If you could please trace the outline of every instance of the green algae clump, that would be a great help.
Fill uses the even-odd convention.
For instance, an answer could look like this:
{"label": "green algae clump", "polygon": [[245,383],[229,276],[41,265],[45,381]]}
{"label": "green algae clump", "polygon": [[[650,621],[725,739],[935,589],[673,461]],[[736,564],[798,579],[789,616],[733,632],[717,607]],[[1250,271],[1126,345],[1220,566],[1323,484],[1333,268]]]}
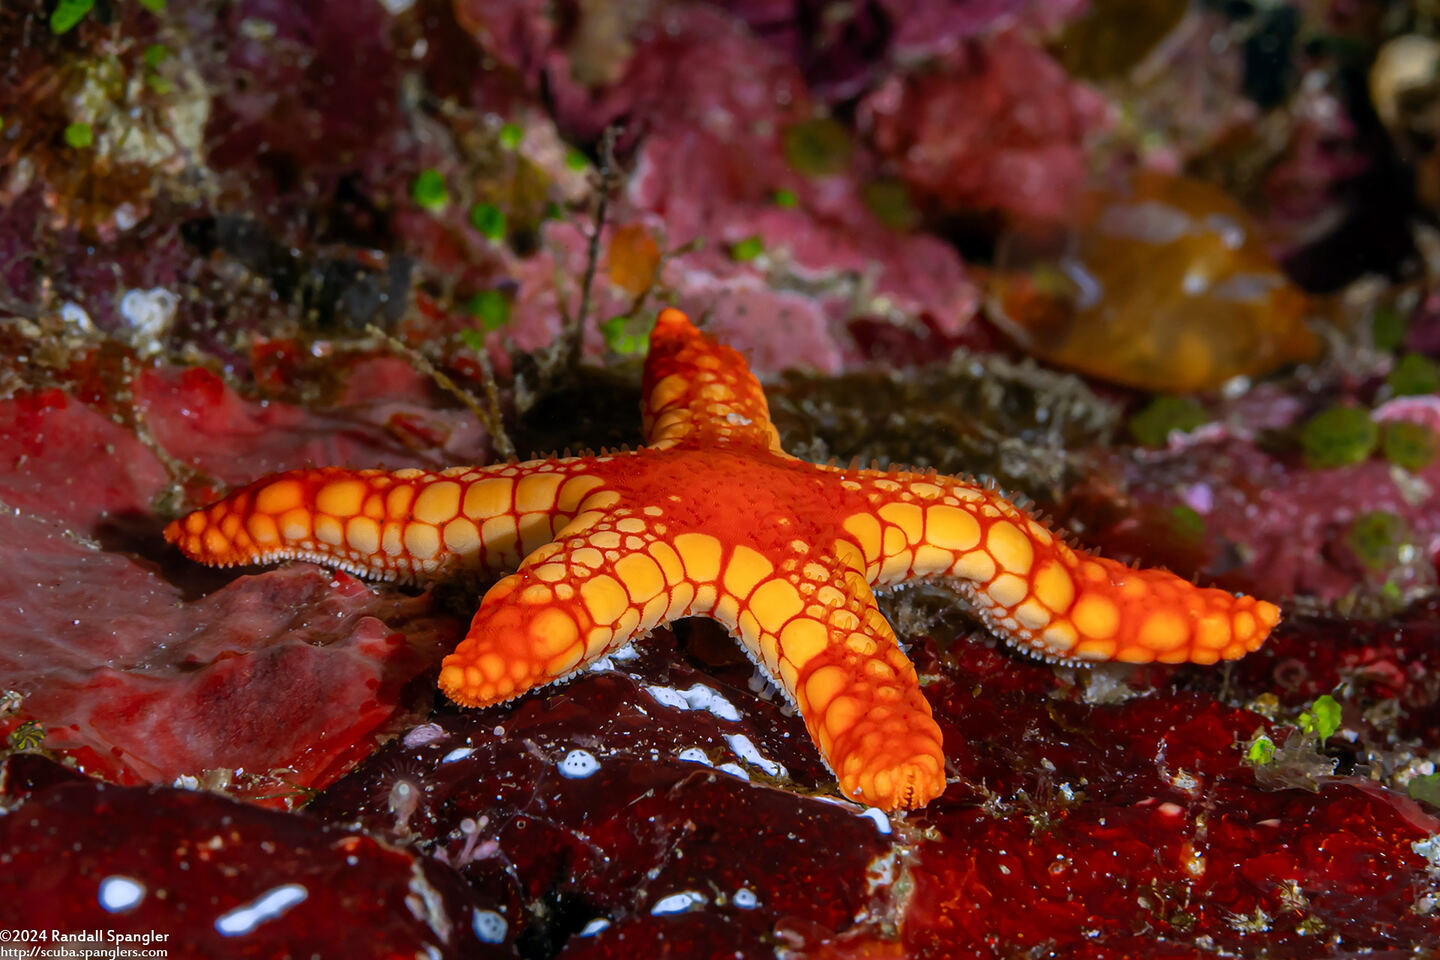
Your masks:
{"label": "green algae clump", "polygon": [[411,196],[418,206],[432,213],[442,212],[448,204],[449,198],[448,186],[444,177],[437,169],[427,168],[417,175],[411,185]]}
{"label": "green algae clump", "polygon": [[1149,447],[1164,447],[1172,430],[1187,433],[1207,422],[1208,418],[1200,404],[1192,398],[1172,395],[1156,396],[1152,401],[1130,418],[1127,425],[1132,438],[1139,444]]}
{"label": "green algae clump", "polygon": [[1410,531],[1404,519],[1390,511],[1376,510],[1360,514],[1354,519],[1346,538],[1346,544],[1359,560],[1369,569],[1379,571],[1388,570],[1400,564],[1402,548],[1410,542]]}
{"label": "green algae clump", "polygon": [[499,290],[486,290],[474,294],[465,305],[466,313],[479,320],[485,332],[493,332],[509,322],[511,310],[511,303],[509,297]]}
{"label": "green algae clump", "polygon": [[623,315],[617,315],[599,325],[608,348],[615,353],[623,355],[642,355],[648,352],[650,333],[654,326],[655,318],[651,316],[642,318]]}
{"label": "green algae clump", "polygon": [[736,262],[747,262],[753,260],[765,251],[764,244],[759,236],[751,236],[733,244],[730,248],[730,255]]}
{"label": "green algae clump", "polygon": [[471,225],[492,242],[499,242],[505,238],[507,227],[507,220],[504,212],[492,203],[477,202],[470,208],[469,217]]}
{"label": "green algae clump", "polygon": [[1440,369],[1433,360],[1421,354],[1407,353],[1398,360],[1385,380],[1396,396],[1426,395],[1440,392]]}
{"label": "green algae clump", "polygon": [[1374,452],[1379,443],[1379,429],[1366,409],[1344,406],[1336,406],[1321,412],[1306,422],[1299,433],[1306,466],[1319,469],[1335,468],[1362,462]]}
{"label": "green algae clump", "polygon": [[1325,694],[1316,699],[1309,710],[1302,712],[1298,718],[1298,724],[1304,732],[1314,734],[1321,740],[1327,739],[1339,729],[1342,711],[1339,703],[1331,695]]}
{"label": "green algae clump", "polygon": [[832,118],[817,118],[790,125],[782,133],[782,146],[784,157],[793,169],[808,177],[830,176],[842,173],[848,168],[853,148],[849,132],[842,124]]}
{"label": "green algae clump", "polygon": [[1434,462],[1440,449],[1440,438],[1433,429],[1424,424],[1399,420],[1384,423],[1380,429],[1380,445],[1383,456],[1391,463],[1413,472],[1423,469]]}

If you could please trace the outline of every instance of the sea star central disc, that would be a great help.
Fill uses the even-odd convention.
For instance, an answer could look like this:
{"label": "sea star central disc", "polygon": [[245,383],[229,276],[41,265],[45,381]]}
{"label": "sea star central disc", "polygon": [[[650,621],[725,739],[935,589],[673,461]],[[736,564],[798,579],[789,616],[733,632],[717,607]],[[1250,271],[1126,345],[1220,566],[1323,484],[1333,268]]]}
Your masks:
{"label": "sea star central disc", "polygon": [[222,566],[298,557],[384,579],[417,580],[512,571],[486,593],[464,641],[443,661],[439,687],[459,704],[496,704],[568,675],[672,619],[706,615],[725,625],[798,707],[810,734],[847,796],[888,810],[921,807],[946,786],[941,736],[909,661],[875,602],[872,588],[932,575],[956,578],[997,635],[1049,659],[1214,663],[1258,648],[1280,616],[1273,604],[1191,584],[1165,571],[1136,569],[1073,549],[1036,520],[992,490],[949,476],[814,466],[781,451],[763,393],[738,352],[705,339],[678,310],[665,310],[657,321],[645,370],[643,415],[647,447],[634,452],[440,471],[311,469],[267,477],[167,527],[166,536],[194,560]]}

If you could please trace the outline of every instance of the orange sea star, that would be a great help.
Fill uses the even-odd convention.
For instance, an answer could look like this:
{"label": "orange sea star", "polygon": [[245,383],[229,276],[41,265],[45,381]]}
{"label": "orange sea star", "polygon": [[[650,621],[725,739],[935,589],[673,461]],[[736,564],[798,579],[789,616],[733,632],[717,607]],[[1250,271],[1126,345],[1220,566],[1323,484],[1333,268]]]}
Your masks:
{"label": "orange sea star", "polygon": [[573,673],[669,620],[703,614],[725,625],[798,707],[809,731],[846,795],[888,810],[922,806],[946,786],[941,736],[910,663],[876,604],[872,588],[932,575],[956,578],[996,634],[1050,659],[1211,663],[1256,649],[1279,619],[1275,605],[1076,551],[998,493],[964,480],[928,474],[851,469],[806,463],[782,451],[761,388],[737,352],[709,341],[679,311],[665,310],[657,321],[645,370],[643,416],[647,446],[634,452],[427,471],[308,469],[265,478],[169,526],[165,536],[195,560],[222,566],[298,557],[381,579],[416,580],[511,571],[485,594],[465,640],[445,660],[438,680],[444,693],[465,706],[496,704]]}

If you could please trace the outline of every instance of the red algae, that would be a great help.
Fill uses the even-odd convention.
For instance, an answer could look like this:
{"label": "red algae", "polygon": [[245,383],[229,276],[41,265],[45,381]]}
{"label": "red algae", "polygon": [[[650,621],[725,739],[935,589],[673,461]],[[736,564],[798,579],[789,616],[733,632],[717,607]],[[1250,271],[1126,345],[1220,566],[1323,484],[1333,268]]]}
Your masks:
{"label": "red algae", "polygon": [[[1317,792],[1262,787],[1239,746],[1266,723],[1255,714],[1222,706],[1205,695],[1181,694],[1131,679],[1128,701],[1085,704],[1061,687],[1042,699],[1007,670],[996,674],[987,655],[957,646],[949,652],[959,675],[931,689],[958,740],[970,728],[1026,730],[1026,738],[971,745],[957,765],[975,800],[947,795],[915,819],[944,839],[919,845],[915,887],[901,935],[911,956],[998,955],[1041,947],[1080,957],[1187,954],[1199,945],[1251,951],[1261,941],[1270,956],[1312,957],[1320,950],[1440,944],[1440,923],[1421,906],[1428,862],[1418,849],[1440,828],[1440,819],[1375,783],[1344,777],[1326,779]],[[979,663],[986,681],[965,682],[971,663]],[[1268,653],[1247,665],[1257,675]],[[1293,644],[1282,629],[1279,644]]]}
{"label": "red algae", "polygon": [[447,464],[453,460],[483,460],[489,457],[489,439],[469,411],[433,409],[427,384],[404,360],[388,358],[356,363],[347,373],[341,403],[327,409],[310,409],[293,404],[245,399],[216,374],[201,368],[154,368],[141,375],[134,386],[135,404],[153,441],[199,475],[230,485],[263,474],[310,462],[342,462],[360,460],[377,465],[411,466]]}
{"label": "red algae", "polygon": [[[807,744],[798,720],[746,690],[749,665],[726,668],[719,679],[677,660],[669,631],[661,630],[640,650],[519,707],[435,716],[436,733],[396,741],[311,804],[309,814],[335,822],[358,822],[381,836],[410,836],[436,857],[458,868],[476,888],[525,916],[520,942],[584,957],[620,957],[661,941],[688,956],[755,955],[776,941],[806,948],[842,934],[873,937],[876,931],[863,919],[891,913],[892,827],[888,818],[862,815],[858,805],[797,792],[829,779]],[[391,802],[400,782],[409,783],[420,799],[413,813],[402,823]],[[525,906],[538,896],[549,905],[538,914]],[[697,651],[711,628],[696,622]]]}
{"label": "red algae", "polygon": [[159,787],[118,787],[89,780],[41,757],[11,756],[0,770],[0,858],[10,879],[0,904],[0,917],[10,928],[41,932],[43,950],[155,949],[171,956],[272,956],[289,955],[474,957],[504,940],[505,920],[446,866],[352,829],[323,826],[309,817],[268,811],[203,792]]}
{"label": "red algae", "polygon": [[[223,584],[178,570],[179,583],[143,555],[154,504],[172,483],[160,459],[131,431],[55,389],[0,402],[0,458],[12,468],[0,476],[0,492],[17,514],[1,517],[3,566],[26,574],[0,579],[0,603],[16,613],[0,655],[0,689],[12,690],[20,703],[0,720],[7,734],[23,723],[39,724],[45,748],[76,759],[87,771],[123,782],[167,782],[182,777],[204,779],[277,804],[295,802],[299,789],[325,785],[373,748],[375,735],[410,709],[409,680],[434,666],[458,636],[458,623],[434,609],[429,597],[410,598],[372,589],[349,577],[301,565]],[[384,435],[374,428],[335,433],[344,418],[326,419],[288,404],[248,405],[206,370],[190,370],[172,383],[149,371],[138,390],[152,442],[181,454],[197,468],[234,463],[226,444],[281,465],[348,448],[357,453]],[[396,451],[397,463],[414,462],[413,453]],[[187,431],[203,417],[202,440]]]}
{"label": "red algae", "polygon": [[[42,513],[86,533],[93,533],[98,524],[117,518],[145,515],[170,478],[160,461],[133,433],[88,407],[57,387],[22,395],[0,405],[0,463],[7,469],[0,473],[0,498],[18,511]],[[80,466],[111,459],[115,469],[87,470]],[[66,456],[55,456],[56,451],[66,451]]]}
{"label": "red algae", "polygon": [[0,685],[21,696],[19,708],[0,722],[7,734],[23,721],[40,724],[44,748],[73,758],[88,772],[127,783],[204,779],[278,804],[299,799],[298,789],[325,785],[373,748],[375,734],[407,710],[405,688],[411,677],[433,667],[459,635],[456,623],[433,612],[428,598],[385,597],[349,577],[301,565],[236,581],[195,602],[183,602],[185,592],[160,577],[152,564],[80,546],[34,519],[4,517],[1,556],[10,569],[26,568],[26,578],[0,580],[0,603],[27,615],[11,625],[0,660]]}

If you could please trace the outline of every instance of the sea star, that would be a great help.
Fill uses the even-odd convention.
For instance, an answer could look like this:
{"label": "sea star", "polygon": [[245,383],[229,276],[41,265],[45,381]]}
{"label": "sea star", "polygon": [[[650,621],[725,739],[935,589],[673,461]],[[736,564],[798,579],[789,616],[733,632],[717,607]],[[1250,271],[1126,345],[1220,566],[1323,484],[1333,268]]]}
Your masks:
{"label": "sea star", "polygon": [[943,741],[910,663],[876,604],[872,588],[928,576],[955,577],[991,629],[1007,640],[1049,660],[1211,663],[1256,649],[1279,619],[1274,604],[1194,585],[1165,571],[1136,569],[1073,549],[1036,520],[989,488],[942,475],[821,466],[783,452],[761,388],[738,353],[703,336],[675,309],[658,317],[645,370],[643,416],[647,447],[634,451],[427,472],[312,468],[264,478],[167,527],[165,535],[193,559],[219,566],[298,558],[378,578],[410,581],[508,572],[485,594],[465,640],[444,660],[438,684],[458,704],[496,704],[573,673],[668,621],[703,614],[723,623],[792,700],[846,796],[889,810],[920,807],[945,789]]}

